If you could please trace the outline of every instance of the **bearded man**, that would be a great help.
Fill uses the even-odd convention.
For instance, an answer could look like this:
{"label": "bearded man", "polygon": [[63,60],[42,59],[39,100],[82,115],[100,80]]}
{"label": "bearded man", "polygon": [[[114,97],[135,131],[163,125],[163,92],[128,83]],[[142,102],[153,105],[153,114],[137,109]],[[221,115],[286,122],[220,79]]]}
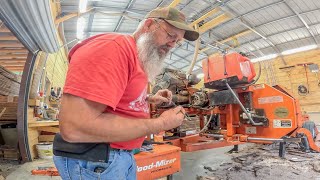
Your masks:
{"label": "bearded man", "polygon": [[[70,62],[63,94],[59,117],[60,121],[60,140],[56,137],[54,144],[55,155],[54,160],[62,179],[136,179],[136,166],[132,150],[140,147],[146,135],[152,134],[177,127],[184,121],[184,109],[179,106],[164,112],[158,118],[150,119],[148,103],[156,103],[171,102],[172,94],[167,90],[161,90],[152,96],[147,96],[147,82],[152,82],[162,69],[164,59],[171,49],[175,47],[178,42],[184,39],[194,41],[200,35],[186,24],[184,15],[176,9],[167,7],[152,10],[140,24],[133,35],[124,35],[112,33],[98,35],[85,40],[78,44],[71,50],[68,58]],[[73,144],[85,144],[95,143],[95,146],[86,146],[85,151],[80,151],[84,146],[74,146]],[[97,144],[108,144],[106,151],[97,148]],[[94,156],[102,156],[105,152],[107,157],[103,160],[95,160]],[[88,150],[96,152],[82,157],[78,155],[87,151]],[[65,140],[64,144],[59,143]],[[75,147],[75,150],[69,150]],[[69,151],[78,151],[74,153]]]}

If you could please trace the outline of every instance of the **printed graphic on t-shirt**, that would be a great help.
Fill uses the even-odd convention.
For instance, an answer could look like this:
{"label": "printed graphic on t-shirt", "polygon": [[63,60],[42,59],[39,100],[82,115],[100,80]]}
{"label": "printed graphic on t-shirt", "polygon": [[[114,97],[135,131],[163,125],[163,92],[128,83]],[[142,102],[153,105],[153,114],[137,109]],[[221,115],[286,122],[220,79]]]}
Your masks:
{"label": "printed graphic on t-shirt", "polygon": [[149,113],[149,107],[147,101],[146,103],[147,92],[147,88],[144,89],[144,90],[137,99],[129,103],[129,108],[134,110],[135,111]]}

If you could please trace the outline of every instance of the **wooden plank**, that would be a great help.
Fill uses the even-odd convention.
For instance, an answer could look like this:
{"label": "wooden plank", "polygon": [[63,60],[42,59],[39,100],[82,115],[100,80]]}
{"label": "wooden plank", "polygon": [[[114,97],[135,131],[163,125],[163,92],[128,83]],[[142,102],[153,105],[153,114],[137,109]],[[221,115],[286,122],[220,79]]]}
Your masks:
{"label": "wooden plank", "polygon": [[26,59],[27,57],[28,56],[24,54],[20,55],[22,54],[17,54],[3,55],[0,54],[0,59]]}
{"label": "wooden plank", "polygon": [[1,96],[0,94],[0,103],[9,103],[7,102],[14,103],[12,102],[17,103],[18,101],[18,96]]}
{"label": "wooden plank", "polygon": [[[0,111],[4,111],[3,112],[0,116],[0,121],[5,120],[16,120],[17,118],[17,108],[18,104],[15,102],[7,102],[5,103],[0,103]],[[5,112],[4,110],[5,108]]]}
{"label": "wooden plank", "polygon": [[7,121],[4,120],[0,120],[0,125],[10,124],[15,123],[17,123],[17,120],[5,120]]}
{"label": "wooden plank", "polygon": [[[14,67],[14,68],[18,69],[22,69],[23,66],[24,68],[25,63],[17,62],[8,63],[0,62],[0,65],[4,67],[11,68],[12,68],[13,65]],[[15,67],[18,66],[18,68]]]}
{"label": "wooden plank", "polygon": [[51,126],[57,126],[59,125],[59,121],[38,121],[36,122],[30,122],[28,125],[28,127],[36,127]]}
{"label": "wooden plank", "polygon": [[12,68],[19,68],[17,69],[22,68],[24,67],[24,65],[18,64],[8,65],[2,64],[2,66],[9,69]]}
{"label": "wooden plank", "polygon": [[39,142],[38,138],[39,136],[39,131],[34,128],[28,128],[28,134],[29,148],[31,156],[31,159],[35,159],[33,158],[37,157],[36,144],[40,143]]}
{"label": "wooden plank", "polygon": [[11,32],[8,28],[3,26],[3,27],[0,28],[0,32]]}
{"label": "wooden plank", "polygon": [[22,72],[23,71],[22,67],[21,69],[8,69],[9,71],[14,72]]}
{"label": "wooden plank", "polygon": [[7,47],[24,47],[21,43],[15,42],[11,43],[7,42],[1,42],[0,44],[0,48]]}
{"label": "wooden plank", "polygon": [[18,41],[18,39],[14,36],[0,36],[0,42],[1,40],[8,41]]}
{"label": "wooden plank", "polygon": [[60,131],[58,127],[37,127],[38,130],[43,131],[55,133],[61,132]]}
{"label": "wooden plank", "polygon": [[20,63],[24,63],[27,61],[24,59],[0,59],[0,63],[5,63],[3,64],[8,63],[13,63],[11,62]]}
{"label": "wooden plank", "polygon": [[11,68],[7,70],[10,70],[8,71],[15,72],[21,72],[25,69],[21,68],[17,69],[18,68]]}
{"label": "wooden plank", "polygon": [[39,138],[39,142],[53,142],[54,138],[55,135],[40,135]]}
{"label": "wooden plank", "polygon": [[21,54],[22,53],[27,54],[28,52],[28,50],[23,48],[19,48],[21,49],[0,49],[0,53],[5,54],[3,53],[7,54],[20,53]]}
{"label": "wooden plank", "polygon": [[[291,69],[289,73],[284,70],[281,70],[278,68],[283,67],[283,63],[282,63],[280,58],[277,58],[271,61],[271,66],[274,70],[274,74],[278,81],[278,84],[287,88],[301,104],[302,111],[313,112],[320,112],[320,86],[318,86],[318,79],[315,73],[310,72],[309,68],[307,68],[308,77],[309,83],[309,89],[310,93],[305,96],[298,95],[298,86],[302,84],[307,86],[307,82],[305,73],[305,69],[303,67],[297,66]],[[320,65],[320,49],[315,49],[317,50],[313,50],[284,56],[285,61],[288,63],[288,66],[295,65],[301,63],[314,63]],[[262,73],[258,83],[266,82],[266,71],[264,67]],[[258,67],[256,63],[255,64],[256,73],[258,71]]]}
{"label": "wooden plank", "polygon": [[3,152],[3,159],[8,160],[18,160],[20,156],[18,149],[4,149],[2,150]]}

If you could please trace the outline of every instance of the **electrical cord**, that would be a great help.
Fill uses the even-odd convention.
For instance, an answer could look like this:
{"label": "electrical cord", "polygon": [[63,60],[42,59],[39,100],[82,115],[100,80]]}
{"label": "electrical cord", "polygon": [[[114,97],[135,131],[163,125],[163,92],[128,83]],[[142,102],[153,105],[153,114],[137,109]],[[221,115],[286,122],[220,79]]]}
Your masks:
{"label": "electrical cord", "polygon": [[212,110],[208,121],[205,125],[198,133],[202,133],[207,127],[211,121],[213,116],[213,113]]}

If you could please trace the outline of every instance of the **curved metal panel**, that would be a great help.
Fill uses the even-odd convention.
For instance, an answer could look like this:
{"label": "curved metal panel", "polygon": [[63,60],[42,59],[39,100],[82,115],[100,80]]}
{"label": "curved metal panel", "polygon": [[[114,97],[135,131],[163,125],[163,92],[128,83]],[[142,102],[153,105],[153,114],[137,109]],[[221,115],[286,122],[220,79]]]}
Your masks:
{"label": "curved metal panel", "polygon": [[8,28],[13,32],[18,35],[17,37],[30,51],[35,52],[39,50],[49,53],[53,53],[59,51],[59,43],[57,33],[51,12],[50,1],[46,0],[7,0],[0,0],[0,14],[1,18],[5,23]]}
{"label": "curved metal panel", "polygon": [[24,162],[28,161],[32,161],[31,156],[30,150],[29,150],[28,129],[27,112],[28,106],[29,90],[31,81],[32,73],[37,55],[38,53],[33,54],[30,50],[25,64],[24,69],[21,80],[19,96],[18,100],[17,125],[18,131],[18,135],[19,149],[22,157],[22,161]]}

